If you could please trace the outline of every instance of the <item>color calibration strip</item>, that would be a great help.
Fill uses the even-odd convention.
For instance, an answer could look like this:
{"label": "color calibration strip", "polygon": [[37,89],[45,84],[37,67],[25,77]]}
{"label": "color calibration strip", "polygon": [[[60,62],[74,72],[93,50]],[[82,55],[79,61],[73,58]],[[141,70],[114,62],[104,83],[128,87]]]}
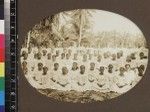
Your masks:
{"label": "color calibration strip", "polygon": [[0,14],[1,12],[0,17],[0,112],[4,112],[5,110],[5,43],[4,28],[4,4],[2,1],[0,4]]}

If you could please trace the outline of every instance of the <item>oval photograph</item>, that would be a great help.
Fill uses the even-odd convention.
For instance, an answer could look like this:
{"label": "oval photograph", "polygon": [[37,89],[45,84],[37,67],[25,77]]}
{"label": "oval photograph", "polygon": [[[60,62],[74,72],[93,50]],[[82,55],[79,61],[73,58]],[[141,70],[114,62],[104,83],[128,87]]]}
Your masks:
{"label": "oval photograph", "polygon": [[20,53],[20,57],[21,65],[24,76],[32,87],[42,94],[49,98],[54,99],[60,101],[70,102],[77,103],[75,102],[84,103],[108,100],[119,96],[127,92],[135,86],[143,77],[147,67],[148,61],[148,50],[145,37],[140,29],[133,22],[126,18],[118,14],[106,11],[101,10],[89,9],[78,9],[76,10],[66,11],[55,14],[43,19],[38,23],[29,31],[24,40]]}

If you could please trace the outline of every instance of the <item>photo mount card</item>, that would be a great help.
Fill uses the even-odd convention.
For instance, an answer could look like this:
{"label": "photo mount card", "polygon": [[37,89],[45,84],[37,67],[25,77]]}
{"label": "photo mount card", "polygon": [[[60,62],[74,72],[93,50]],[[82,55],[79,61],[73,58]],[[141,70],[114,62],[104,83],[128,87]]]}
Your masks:
{"label": "photo mount card", "polygon": [[35,0],[29,1],[24,0],[18,1],[17,8],[17,28],[18,38],[17,55],[18,65],[17,71],[18,79],[17,83],[18,91],[18,111],[23,112],[39,112],[43,111],[46,112],[53,111],[58,112],[62,111],[83,112],[97,111],[114,112],[129,112],[138,111],[136,112],[148,111],[150,102],[149,97],[149,42],[149,17],[148,13],[150,9],[148,6],[148,0],[144,2],[140,1],[115,1],[117,0],[109,1],[97,1],[99,0],[92,1],[66,0],[62,1],[44,0],[46,1]]}

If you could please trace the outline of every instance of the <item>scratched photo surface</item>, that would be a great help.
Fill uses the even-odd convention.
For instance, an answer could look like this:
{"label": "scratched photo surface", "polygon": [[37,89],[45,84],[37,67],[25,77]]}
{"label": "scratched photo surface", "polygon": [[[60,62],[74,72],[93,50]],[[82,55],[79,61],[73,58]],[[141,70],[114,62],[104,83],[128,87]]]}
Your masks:
{"label": "scratched photo surface", "polygon": [[75,10],[65,11],[45,17],[40,21],[27,33],[20,51],[20,60],[22,69],[27,82],[34,88],[39,92],[47,97],[60,101],[70,102],[77,103],[86,103],[91,102],[108,100],[119,96],[127,92],[133,88],[143,77],[147,67],[148,61],[148,52],[147,43],[145,38],[142,32],[135,23],[130,20],[122,15],[102,10],[92,9],[77,9]]}

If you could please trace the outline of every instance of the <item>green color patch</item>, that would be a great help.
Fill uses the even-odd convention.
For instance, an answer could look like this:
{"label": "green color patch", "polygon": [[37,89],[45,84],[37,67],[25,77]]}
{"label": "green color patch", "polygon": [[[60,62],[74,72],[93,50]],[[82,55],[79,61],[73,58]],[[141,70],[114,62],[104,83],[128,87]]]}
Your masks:
{"label": "green color patch", "polygon": [[5,84],[4,77],[0,77],[0,91],[3,91],[5,87]]}

